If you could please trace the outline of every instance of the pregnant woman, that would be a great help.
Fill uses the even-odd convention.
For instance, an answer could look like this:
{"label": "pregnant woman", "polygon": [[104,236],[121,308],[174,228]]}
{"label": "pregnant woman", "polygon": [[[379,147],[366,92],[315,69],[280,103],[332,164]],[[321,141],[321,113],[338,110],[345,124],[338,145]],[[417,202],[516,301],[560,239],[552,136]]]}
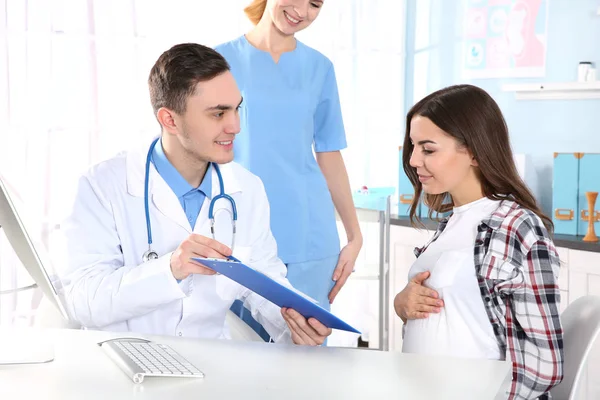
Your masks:
{"label": "pregnant woman", "polygon": [[534,197],[519,176],[513,158],[506,123],[497,104],[485,91],[471,85],[458,85],[439,90],[420,101],[408,112],[403,154],[403,166],[416,191],[410,213],[413,222],[419,221],[415,214],[422,191],[429,208],[441,213],[452,211],[450,218],[442,220],[430,242],[416,251],[417,259],[409,271],[410,284],[396,296],[394,304],[396,312],[405,323],[403,352],[513,361],[512,381],[504,390],[504,399],[547,399],[547,392],[561,381],[563,373],[562,329],[559,318],[559,290],[558,286],[559,258],[550,235],[552,223],[540,210]]}

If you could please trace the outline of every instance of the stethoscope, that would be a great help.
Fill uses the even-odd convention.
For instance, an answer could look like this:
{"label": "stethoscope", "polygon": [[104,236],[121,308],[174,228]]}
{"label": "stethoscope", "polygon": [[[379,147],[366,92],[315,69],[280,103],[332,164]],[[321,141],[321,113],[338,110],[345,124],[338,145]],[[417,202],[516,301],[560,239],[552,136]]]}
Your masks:
{"label": "stethoscope", "polygon": [[[231,211],[226,208],[221,209],[230,213],[232,224],[232,237],[231,250],[233,251],[235,243],[237,212],[236,205],[234,199],[225,193],[223,179],[219,167],[216,163],[209,163],[215,169],[218,179],[220,189],[220,193],[210,201],[208,214],[211,226],[210,227],[212,238],[215,239],[215,216],[214,211],[215,203],[220,199],[224,199],[230,202],[231,206]],[[156,138],[151,144],[147,155],[145,170],[145,184],[144,199],[146,223],[147,227],[148,249],[142,256],[143,262],[158,259],[158,254],[152,250],[152,237],[150,216],[149,207],[149,184],[150,166],[153,152],[156,145],[160,138]],[[207,173],[210,171],[207,168]]]}

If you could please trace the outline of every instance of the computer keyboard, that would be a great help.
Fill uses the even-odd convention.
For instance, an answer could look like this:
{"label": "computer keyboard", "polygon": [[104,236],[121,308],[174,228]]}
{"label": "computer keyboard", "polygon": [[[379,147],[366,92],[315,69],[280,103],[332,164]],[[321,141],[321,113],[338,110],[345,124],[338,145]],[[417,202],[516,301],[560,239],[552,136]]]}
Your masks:
{"label": "computer keyboard", "polygon": [[166,345],[137,338],[120,338],[98,343],[110,358],[136,383],[142,383],[145,377],[185,377],[198,378],[205,377],[203,373],[191,363],[182,356]]}

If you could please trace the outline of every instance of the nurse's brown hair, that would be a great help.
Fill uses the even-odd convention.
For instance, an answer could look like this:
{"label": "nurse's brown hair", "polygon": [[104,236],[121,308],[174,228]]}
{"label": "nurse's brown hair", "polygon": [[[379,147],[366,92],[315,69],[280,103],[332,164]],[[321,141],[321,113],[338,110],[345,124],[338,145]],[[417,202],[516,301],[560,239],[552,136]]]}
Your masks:
{"label": "nurse's brown hair", "polygon": [[244,11],[246,15],[254,25],[257,25],[261,19],[265,11],[267,3],[267,0],[255,0],[245,8]]}

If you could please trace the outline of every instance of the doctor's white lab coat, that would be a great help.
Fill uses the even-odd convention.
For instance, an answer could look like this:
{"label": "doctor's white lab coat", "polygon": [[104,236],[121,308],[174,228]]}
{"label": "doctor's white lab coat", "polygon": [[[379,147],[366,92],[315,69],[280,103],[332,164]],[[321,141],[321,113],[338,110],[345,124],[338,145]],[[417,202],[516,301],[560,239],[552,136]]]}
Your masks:
{"label": "doctor's white lab coat", "polygon": [[[290,333],[278,307],[223,275],[192,275],[178,283],[170,270],[170,255],[192,232],[189,222],[177,197],[152,165],[150,171],[149,204],[153,243],[152,247],[159,255],[158,259],[143,263],[142,256],[148,247],[144,202],[144,185],[146,150],[123,153],[92,168],[80,180],[72,212],[63,225],[65,266],[61,275],[66,303],[71,317],[86,327],[96,329],[207,338],[230,338],[225,319],[226,313],[235,299],[241,299],[276,342],[291,342]],[[236,201],[238,217],[234,257],[288,286],[285,266],[277,256],[276,243],[270,229],[270,211],[262,180],[234,162],[220,166],[226,192]],[[232,233],[231,216],[223,208],[230,209],[230,202],[220,199],[215,206],[216,225],[215,229],[216,239],[230,247]],[[206,197],[193,232],[211,237],[208,211],[210,199]],[[219,181],[212,167],[212,198],[219,193]]]}

